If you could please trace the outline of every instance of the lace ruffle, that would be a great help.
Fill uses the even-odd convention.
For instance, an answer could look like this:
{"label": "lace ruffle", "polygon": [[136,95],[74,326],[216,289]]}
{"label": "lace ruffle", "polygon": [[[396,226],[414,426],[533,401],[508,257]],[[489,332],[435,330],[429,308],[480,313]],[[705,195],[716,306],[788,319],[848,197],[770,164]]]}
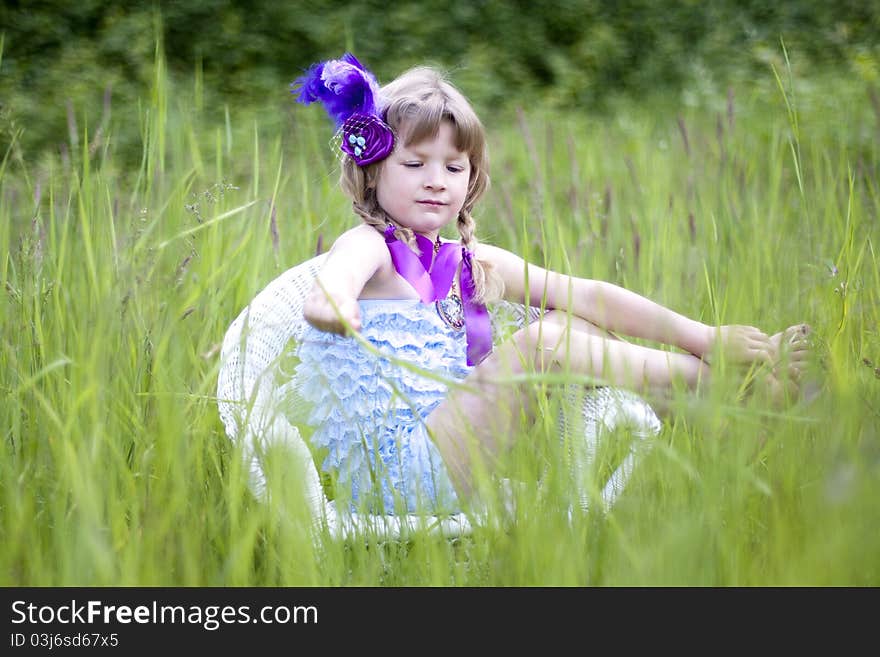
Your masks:
{"label": "lace ruffle", "polygon": [[426,435],[422,420],[444,399],[450,383],[459,382],[468,374],[465,333],[448,327],[437,314],[433,304],[424,304],[417,300],[365,300],[360,302],[362,317],[361,335],[375,350],[374,354],[352,338],[306,328],[298,345],[298,363],[294,376],[296,393],[311,406],[306,422],[315,429],[310,439],[313,447],[327,449],[322,468],[337,475],[337,486],[351,487],[352,503],[367,497],[367,488],[380,472],[383,503],[386,509],[396,507],[402,495],[410,512],[421,494],[435,498],[435,478],[439,457]]}

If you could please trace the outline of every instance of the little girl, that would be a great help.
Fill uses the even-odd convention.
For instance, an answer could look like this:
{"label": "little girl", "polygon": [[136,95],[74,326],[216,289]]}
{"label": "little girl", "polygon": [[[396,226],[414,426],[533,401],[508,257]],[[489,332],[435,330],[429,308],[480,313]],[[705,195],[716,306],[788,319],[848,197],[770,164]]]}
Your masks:
{"label": "little girl", "polygon": [[[709,358],[722,352],[728,363],[777,365],[785,347],[788,372],[766,379],[773,392],[796,381],[807,354],[806,326],[796,326],[770,338],[757,328],[736,325],[713,327],[690,319],[615,285],[544,270],[503,249],[477,242],[472,209],[489,184],[484,128],[465,97],[435,70],[415,67],[380,89],[374,76],[348,53],[343,58],[315,64],[291,86],[301,103],[321,102],[335,122],[342,156],[341,184],[362,222],[336,239],[303,307],[308,325],[298,346],[297,387],[311,405],[312,446],[327,451],[322,467],[336,479],[337,494],[348,495],[355,507],[375,513],[458,510],[471,494],[477,464],[490,464],[520,430],[523,417],[533,419],[539,392],[510,375],[564,370],[638,392],[664,390],[681,381],[692,388],[710,376]],[[494,348],[486,303],[499,299],[549,309],[545,315]],[[647,348],[615,339],[617,333],[679,347],[684,353]],[[440,232],[451,223],[458,227],[459,242],[441,239]]]}

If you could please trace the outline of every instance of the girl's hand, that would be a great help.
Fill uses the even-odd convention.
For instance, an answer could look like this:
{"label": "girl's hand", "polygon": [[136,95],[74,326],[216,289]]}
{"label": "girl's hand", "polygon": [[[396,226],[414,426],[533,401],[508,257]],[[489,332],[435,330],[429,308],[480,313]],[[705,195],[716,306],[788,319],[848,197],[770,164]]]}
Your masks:
{"label": "girl's hand", "polygon": [[303,310],[304,318],[314,327],[323,331],[344,335],[351,331],[359,332],[361,328],[360,308],[357,300],[347,295],[337,295],[326,293],[316,284],[304,303]]}
{"label": "girl's hand", "polygon": [[318,330],[344,335],[352,331],[359,332],[362,327],[360,308],[357,300],[361,295],[365,286],[380,270],[396,276],[383,236],[371,226],[362,224],[343,233],[334,243],[303,305],[303,317]]}
{"label": "girl's hand", "polygon": [[755,327],[740,325],[724,325],[713,331],[713,340],[708,355],[715,349],[719,349],[728,363],[740,365],[749,365],[755,363],[765,363],[772,364],[772,346],[769,337],[763,332]]}

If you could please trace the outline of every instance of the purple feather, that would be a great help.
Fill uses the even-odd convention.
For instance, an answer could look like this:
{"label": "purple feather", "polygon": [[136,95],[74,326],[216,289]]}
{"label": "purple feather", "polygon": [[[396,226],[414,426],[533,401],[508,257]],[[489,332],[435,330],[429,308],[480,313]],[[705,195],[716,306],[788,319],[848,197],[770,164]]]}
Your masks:
{"label": "purple feather", "polygon": [[291,84],[291,93],[295,93],[299,92],[296,100],[301,103],[307,105],[319,99],[319,94],[323,88],[323,84],[321,77],[325,63],[321,62],[311,66],[306,73]]}
{"label": "purple feather", "polygon": [[297,101],[305,105],[319,100],[339,128],[353,113],[368,114],[377,114],[376,98],[379,94],[379,85],[372,73],[365,69],[353,55],[346,53],[340,60],[329,60],[312,65],[305,74],[291,84],[291,93],[298,93]]}

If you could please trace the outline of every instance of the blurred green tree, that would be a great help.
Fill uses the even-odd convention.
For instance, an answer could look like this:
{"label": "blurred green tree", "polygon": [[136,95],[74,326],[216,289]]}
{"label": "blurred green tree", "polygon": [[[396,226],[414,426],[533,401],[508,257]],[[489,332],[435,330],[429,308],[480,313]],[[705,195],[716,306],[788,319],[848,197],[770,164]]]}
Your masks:
{"label": "blurred green tree", "polygon": [[[184,80],[198,70],[206,94],[228,103],[283,102],[289,82],[312,62],[352,50],[385,81],[412,64],[430,62],[451,69],[458,82],[478,105],[496,107],[538,98],[555,105],[599,108],[610,95],[639,94],[661,88],[676,89],[697,75],[725,76],[763,70],[780,52],[780,37],[801,60],[824,66],[853,66],[869,75],[880,57],[880,2],[807,0],[771,2],[767,0],[558,0],[546,4],[519,0],[424,0],[417,2],[302,0],[281,3],[270,0],[79,0],[6,1],[0,8],[0,28],[4,37],[0,77],[3,149],[7,148],[16,126],[27,124],[20,141],[27,151],[37,150],[69,141],[70,103],[94,122],[107,111],[109,96],[113,107],[135,106],[150,85],[157,40],[161,37],[171,77]],[[136,141],[136,125],[128,139]]]}

